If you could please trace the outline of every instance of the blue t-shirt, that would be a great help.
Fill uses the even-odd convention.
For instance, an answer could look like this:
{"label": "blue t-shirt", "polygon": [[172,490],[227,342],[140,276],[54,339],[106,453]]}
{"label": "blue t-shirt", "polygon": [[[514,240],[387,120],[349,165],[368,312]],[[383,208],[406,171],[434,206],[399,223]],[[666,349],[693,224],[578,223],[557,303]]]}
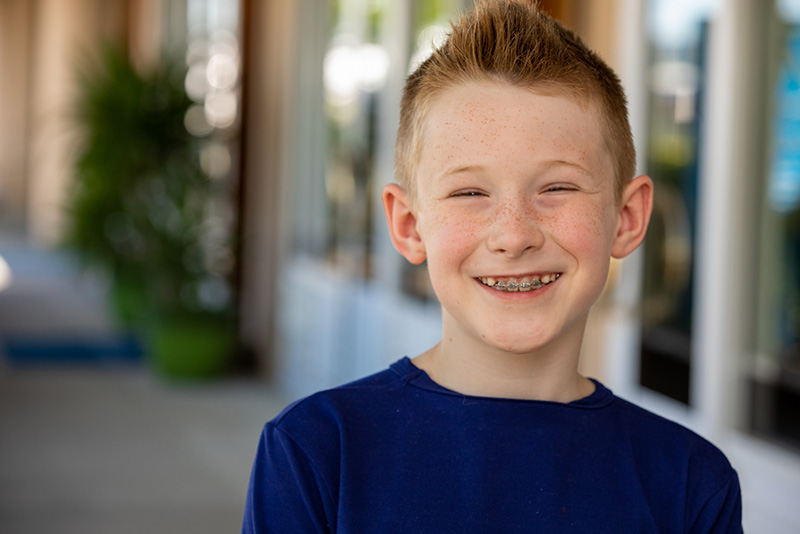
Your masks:
{"label": "blue t-shirt", "polygon": [[723,454],[710,443],[689,430],[619,398],[597,381],[594,394],[571,403],[485,398],[462,395],[439,386],[405,357],[383,372],[335,389],[318,393],[289,406],[264,428],[252,471],[242,531],[246,533],[318,533],[359,534],[418,533],[741,533],[741,501],[737,475]]}

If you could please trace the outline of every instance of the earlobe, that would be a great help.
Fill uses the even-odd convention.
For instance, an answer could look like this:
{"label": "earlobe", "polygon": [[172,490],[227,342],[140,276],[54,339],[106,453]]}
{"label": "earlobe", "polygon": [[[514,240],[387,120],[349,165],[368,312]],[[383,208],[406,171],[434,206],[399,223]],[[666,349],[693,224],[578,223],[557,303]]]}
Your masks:
{"label": "earlobe", "polygon": [[392,242],[397,250],[412,264],[420,264],[425,260],[426,254],[423,241],[417,229],[417,218],[412,206],[411,200],[405,190],[397,184],[389,184],[383,189],[382,198],[390,235]]}
{"label": "earlobe", "polygon": [[653,182],[648,176],[642,175],[635,178],[627,184],[623,192],[619,207],[617,230],[612,247],[612,258],[623,258],[635,250],[644,239],[651,215],[653,203]]}

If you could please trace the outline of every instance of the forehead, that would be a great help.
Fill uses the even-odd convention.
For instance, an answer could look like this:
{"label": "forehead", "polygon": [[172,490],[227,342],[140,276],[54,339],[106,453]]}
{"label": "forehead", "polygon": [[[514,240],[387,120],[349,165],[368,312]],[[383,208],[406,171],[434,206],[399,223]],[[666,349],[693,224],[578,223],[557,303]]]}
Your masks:
{"label": "forehead", "polygon": [[536,92],[530,89],[498,83],[475,82],[456,86],[443,91],[431,102],[424,125],[419,164],[420,175],[434,173],[450,166],[489,165],[502,164],[507,167],[529,166],[548,161],[565,161],[583,166],[606,178],[613,175],[610,155],[603,137],[600,115],[592,104],[579,105],[575,98]]}

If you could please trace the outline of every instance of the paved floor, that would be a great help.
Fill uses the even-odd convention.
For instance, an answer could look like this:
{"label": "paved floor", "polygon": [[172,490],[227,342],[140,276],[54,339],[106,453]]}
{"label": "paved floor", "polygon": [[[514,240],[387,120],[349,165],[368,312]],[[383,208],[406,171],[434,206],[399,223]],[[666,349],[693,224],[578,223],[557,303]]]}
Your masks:
{"label": "paved floor", "polygon": [[50,533],[218,533],[239,531],[250,467],[262,424],[278,412],[285,402],[258,384],[234,381],[188,385],[165,384],[142,369],[16,369],[0,368],[0,532],[5,534]]}
{"label": "paved floor", "polygon": [[0,239],[0,254],[14,271],[12,285],[0,290],[0,534],[215,533],[239,532],[249,473],[262,425],[285,405],[285,400],[254,380],[233,379],[216,382],[185,384],[165,383],[143,365],[102,360],[77,363],[65,357],[19,365],[3,352],[12,337],[29,346],[45,339],[52,347],[74,346],[101,347],[114,328],[104,311],[103,285],[76,274],[75,266],[58,253]]}

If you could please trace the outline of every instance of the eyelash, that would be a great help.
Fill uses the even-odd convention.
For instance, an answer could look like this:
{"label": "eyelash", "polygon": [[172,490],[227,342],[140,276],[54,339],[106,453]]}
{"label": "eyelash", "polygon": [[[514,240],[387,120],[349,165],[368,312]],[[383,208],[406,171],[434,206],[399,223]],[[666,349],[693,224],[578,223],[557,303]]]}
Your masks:
{"label": "eyelash", "polygon": [[485,193],[477,190],[464,190],[460,191],[456,191],[449,196],[453,197],[472,197],[485,196]]}
{"label": "eyelash", "polygon": [[[550,192],[557,193],[563,192],[576,191],[576,187],[566,184],[554,184],[546,187],[544,190],[545,194]],[[467,189],[469,190],[464,190],[456,191],[449,196],[455,198],[462,197],[481,197],[487,195],[483,191]]]}
{"label": "eyelash", "polygon": [[545,192],[556,192],[573,191],[578,190],[574,187],[569,185],[563,184],[555,184],[548,186],[545,190]]}

